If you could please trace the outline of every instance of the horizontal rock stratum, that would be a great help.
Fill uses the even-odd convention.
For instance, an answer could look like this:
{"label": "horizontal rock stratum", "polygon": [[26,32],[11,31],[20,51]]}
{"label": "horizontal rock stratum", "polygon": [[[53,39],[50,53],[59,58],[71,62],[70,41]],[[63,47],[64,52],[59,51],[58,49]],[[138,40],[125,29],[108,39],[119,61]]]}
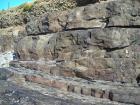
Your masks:
{"label": "horizontal rock stratum", "polygon": [[[25,105],[29,104],[34,105],[91,105],[140,105],[140,33],[140,0],[84,0],[86,1],[77,0],[78,6],[72,9],[64,11],[41,12],[41,16],[37,15],[39,11],[30,11],[26,12],[29,16],[34,17],[23,24],[16,25],[15,23],[3,24],[10,20],[5,21],[1,20],[0,38],[0,42],[1,52],[14,51],[13,56],[14,61],[9,61],[10,67],[0,69],[0,84],[5,84],[0,91],[1,96],[0,98],[1,102],[0,105]],[[19,22],[18,18],[12,22],[18,21],[17,24],[27,19],[24,18]]]}

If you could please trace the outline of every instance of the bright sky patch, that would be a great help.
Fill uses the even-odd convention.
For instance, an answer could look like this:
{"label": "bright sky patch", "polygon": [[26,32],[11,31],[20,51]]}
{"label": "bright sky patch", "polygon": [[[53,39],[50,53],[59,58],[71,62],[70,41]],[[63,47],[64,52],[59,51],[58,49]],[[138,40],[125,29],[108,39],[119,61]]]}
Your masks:
{"label": "bright sky patch", "polygon": [[12,7],[15,7],[27,2],[31,2],[33,0],[0,0],[0,10],[5,10]]}

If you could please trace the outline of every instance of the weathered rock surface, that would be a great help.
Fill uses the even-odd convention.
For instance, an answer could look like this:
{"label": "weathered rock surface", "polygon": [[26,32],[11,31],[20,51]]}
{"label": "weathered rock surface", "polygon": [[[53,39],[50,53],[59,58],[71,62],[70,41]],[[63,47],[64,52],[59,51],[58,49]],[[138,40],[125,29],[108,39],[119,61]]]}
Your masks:
{"label": "weathered rock surface", "polygon": [[108,27],[138,27],[139,25],[139,8],[140,2],[137,0],[126,0],[128,1],[120,0],[110,0],[108,1],[99,3],[93,4],[95,5],[90,5],[76,8],[76,9],[61,13],[57,12],[58,13],[49,13],[41,20],[34,22],[36,21],[31,21],[31,22],[27,24],[26,30],[29,36],[30,35],[51,32],[61,31],[65,30],[78,29],[85,29],[99,27],[103,27],[101,28]]}
{"label": "weathered rock surface", "polygon": [[[3,69],[0,69],[0,79],[5,81],[6,84],[13,84],[8,89],[18,88],[18,90],[12,93],[10,90],[11,96],[6,96],[7,93],[3,93],[0,99],[5,101],[2,105],[13,105],[16,99],[17,105],[22,105],[22,98],[26,98],[23,96],[32,97],[23,101],[23,105],[26,103],[30,105],[62,105],[60,104],[69,105],[123,105],[140,105],[140,87],[139,89],[140,81],[140,25],[139,18],[140,2],[137,0],[104,0],[99,2],[95,0],[85,0],[85,2],[81,2],[80,7],[70,10],[65,11],[49,12],[41,16],[31,15],[38,17],[26,22],[27,25],[8,28],[5,28],[8,26],[12,26],[13,23],[9,25],[5,25],[6,27],[1,27],[0,32],[2,41],[0,39],[1,52],[14,50],[14,61],[10,62],[11,67]],[[52,92],[48,92],[51,88]],[[5,104],[9,102],[13,104]],[[21,94],[18,97],[18,92]],[[33,93],[29,91],[34,90]],[[41,93],[34,92],[36,91]]]}
{"label": "weathered rock surface", "polygon": [[[67,105],[76,105],[74,104],[83,105],[139,105],[139,99],[138,101],[139,95],[139,89],[138,87],[134,87],[130,84],[125,84],[125,86],[121,85],[122,84],[108,82],[98,81],[92,81],[90,82],[83,79],[73,78],[68,78],[56,77],[50,76],[41,72],[37,72],[29,69],[19,68],[7,68],[3,69],[0,69],[0,73],[4,75],[0,75],[2,77],[1,80],[6,80],[10,83],[4,82],[1,83],[5,83],[0,87],[3,89],[1,93],[3,94],[0,99],[2,99],[5,103],[7,105],[6,102],[10,102],[15,103],[18,105],[21,105],[25,103],[29,103],[35,105],[36,102],[39,105],[48,105],[48,103],[51,105],[57,105],[65,103]],[[39,83],[39,84],[39,86],[35,88],[36,84],[33,84],[29,82]],[[36,92],[33,92],[36,90],[41,91],[41,94]],[[125,98],[121,98],[117,97],[120,95]],[[45,86],[49,86],[53,88],[50,89]],[[14,83],[18,84],[17,86],[12,84],[16,84]],[[34,91],[29,90],[30,89],[35,90]],[[61,90],[63,91],[58,91],[57,89]],[[23,100],[23,99],[27,99],[28,100]],[[119,102],[114,102],[117,101]]]}
{"label": "weathered rock surface", "polygon": [[[20,60],[30,61],[34,60],[39,62],[40,61],[53,62],[54,67],[46,67],[50,65],[48,65],[44,64],[44,71],[50,69],[66,68],[70,70],[72,73],[72,77],[74,73],[74,75],[82,78],[97,79],[107,80],[111,81],[130,82],[134,82],[136,78],[136,73],[135,68],[136,64],[136,54],[137,54],[135,46],[138,42],[139,41],[135,40],[136,36],[138,39],[140,31],[137,27],[137,29],[114,28],[113,28],[107,28],[103,29],[94,29],[84,30],[70,31],[44,35],[40,36],[28,36],[20,40],[18,44],[17,45],[17,52],[18,52],[20,56]],[[33,63],[31,67],[36,68],[36,65]]]}
{"label": "weathered rock surface", "polygon": [[[47,95],[40,94],[39,92],[30,90],[16,85],[12,84],[8,82],[4,81],[1,80],[0,83],[1,84],[0,87],[1,88],[0,93],[0,105],[91,105],[91,103],[87,102],[83,102],[77,99],[78,100],[72,100],[64,99],[60,97],[56,97]],[[117,105],[117,103],[115,104],[109,104],[112,105]],[[126,105],[124,104],[119,104],[122,105]],[[97,104],[92,104],[95,105]],[[103,105],[105,104],[100,104]]]}

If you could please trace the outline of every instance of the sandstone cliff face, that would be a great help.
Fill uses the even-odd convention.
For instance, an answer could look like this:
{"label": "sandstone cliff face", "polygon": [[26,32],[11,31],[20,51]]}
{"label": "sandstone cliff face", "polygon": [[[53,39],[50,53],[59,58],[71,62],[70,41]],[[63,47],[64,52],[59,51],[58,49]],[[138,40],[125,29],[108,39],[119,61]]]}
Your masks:
{"label": "sandstone cliff face", "polygon": [[111,81],[128,82],[133,83],[135,80],[137,75],[136,71],[138,63],[139,47],[139,35],[140,31],[138,27],[139,23],[139,17],[138,13],[139,7],[135,5],[140,4],[138,1],[134,1],[128,0],[130,1],[117,0],[119,1],[108,1],[91,5],[76,8],[76,9],[61,13],[51,13],[43,17],[43,19],[35,22],[34,21],[27,24],[24,31],[20,33],[28,35],[21,39],[17,44],[16,48],[17,52],[20,56],[19,60],[26,61],[38,61],[36,62],[43,61],[48,62],[53,61],[55,64],[64,63],[60,65],[66,68],[73,72],[77,77],[77,75],[83,78],[96,79],[107,80]]}
{"label": "sandstone cliff face", "polygon": [[[72,94],[72,101],[76,96],[80,99],[79,103],[87,105],[124,105],[140,105],[140,90],[139,86],[140,82],[140,60],[139,56],[140,46],[140,26],[140,2],[137,0],[108,0],[94,3],[94,0],[91,2],[86,2],[87,5],[78,7],[71,10],[63,11],[51,12],[47,13],[42,16],[29,21],[24,26],[20,26],[8,28],[3,28],[0,30],[1,38],[5,38],[5,44],[7,40],[9,44],[4,45],[3,41],[0,45],[3,50],[0,51],[10,51],[14,50],[16,60],[10,62],[11,67],[4,69],[6,72],[2,77],[6,80],[27,88],[33,90],[41,92],[44,86],[45,89],[54,88],[53,93],[55,90],[55,95],[59,98],[61,97],[60,94],[66,96],[69,100]],[[75,105],[75,101],[74,103],[66,103],[69,105]],[[89,103],[84,103],[80,100],[82,99]],[[35,88],[37,83],[40,87]],[[38,105],[48,105],[46,104],[40,104]],[[3,69],[0,73],[3,74]],[[52,95],[52,92],[47,94]],[[81,96],[82,95],[85,97],[81,98]],[[7,37],[4,37],[6,33]],[[19,102],[18,105],[22,105]],[[46,92],[47,90],[43,90]]]}

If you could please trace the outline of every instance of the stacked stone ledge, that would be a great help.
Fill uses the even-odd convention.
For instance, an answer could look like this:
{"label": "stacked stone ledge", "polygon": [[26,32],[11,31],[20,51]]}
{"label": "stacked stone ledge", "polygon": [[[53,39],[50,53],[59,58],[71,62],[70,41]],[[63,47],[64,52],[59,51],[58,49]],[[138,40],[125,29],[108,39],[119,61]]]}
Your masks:
{"label": "stacked stone ledge", "polygon": [[[61,12],[47,13],[44,17],[39,20],[29,22],[22,31],[19,32],[19,36],[15,38],[14,50],[18,55],[17,61],[12,61],[10,64],[16,68],[6,69],[14,74],[22,74],[23,76],[24,82],[28,82],[40,84],[54,88],[66,92],[71,93],[75,93],[79,95],[89,96],[109,100],[109,101],[129,104],[136,105],[140,105],[139,99],[140,95],[138,84],[140,72],[140,60],[139,56],[140,42],[139,44],[140,36],[140,24],[139,20],[140,16],[139,7],[140,3],[136,0],[109,0],[98,3],[92,4],[86,6],[78,7],[72,10]],[[19,69],[24,66],[24,69]],[[100,83],[101,80],[104,83]],[[13,76],[12,78],[17,78]],[[120,99],[120,95],[122,96]]]}

